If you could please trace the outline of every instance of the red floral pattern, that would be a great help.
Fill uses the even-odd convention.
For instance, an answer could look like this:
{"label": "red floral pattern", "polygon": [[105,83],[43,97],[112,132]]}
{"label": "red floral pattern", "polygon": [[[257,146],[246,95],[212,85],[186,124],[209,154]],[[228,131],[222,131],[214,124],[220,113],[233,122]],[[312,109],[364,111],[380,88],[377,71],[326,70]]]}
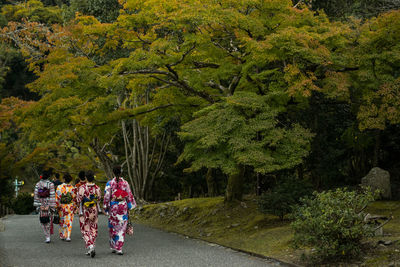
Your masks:
{"label": "red floral pattern", "polygon": [[[119,178],[118,184],[115,177],[106,184],[104,195],[103,209],[108,213],[109,218],[108,222],[110,238],[110,247],[117,250],[121,250],[124,244],[125,238],[125,234],[129,216],[128,215],[129,210],[136,207],[136,203],[132,194],[129,184],[123,178]],[[121,199],[120,197],[124,195],[126,196]],[[126,193],[121,193],[123,191]]]}
{"label": "red floral pattern", "polygon": [[85,242],[85,247],[87,248],[93,244],[94,247],[98,232],[98,218],[99,206],[98,204],[91,207],[86,207],[82,202],[85,197],[89,199],[91,195],[96,195],[99,200],[101,197],[101,193],[100,188],[96,185],[91,183],[87,183],[79,187],[77,198],[77,202],[81,205],[81,213],[79,218],[81,229],[82,234]]}

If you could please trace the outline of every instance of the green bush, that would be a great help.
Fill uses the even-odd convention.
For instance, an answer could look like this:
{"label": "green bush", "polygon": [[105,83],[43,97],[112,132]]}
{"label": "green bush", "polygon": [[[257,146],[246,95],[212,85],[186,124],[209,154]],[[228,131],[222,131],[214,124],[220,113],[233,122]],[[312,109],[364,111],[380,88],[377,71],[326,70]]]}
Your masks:
{"label": "green bush", "polygon": [[359,255],[361,248],[361,242],[364,238],[373,235],[373,228],[364,222],[365,214],[362,210],[374,199],[374,195],[368,190],[360,193],[339,188],[333,191],[329,191],[318,193],[315,192],[312,198],[308,198],[302,199],[302,204],[296,208],[292,214],[294,221],[291,225],[294,231],[294,244],[298,247],[312,247],[313,249],[311,254],[307,256],[309,260],[321,262],[334,259],[343,258],[351,258]]}
{"label": "green bush", "polygon": [[293,179],[295,178],[290,178],[277,185],[270,191],[265,193],[259,197],[258,202],[259,210],[264,213],[268,213],[273,214],[277,216],[283,221],[285,215],[290,213],[292,211],[292,207],[300,202],[300,198],[305,197],[303,196],[311,195],[312,191],[312,186],[307,182],[303,180]]}
{"label": "green bush", "polygon": [[34,200],[32,196],[28,193],[20,193],[17,198],[14,199],[13,202],[12,208],[16,214],[28,214],[35,210],[33,204]]}

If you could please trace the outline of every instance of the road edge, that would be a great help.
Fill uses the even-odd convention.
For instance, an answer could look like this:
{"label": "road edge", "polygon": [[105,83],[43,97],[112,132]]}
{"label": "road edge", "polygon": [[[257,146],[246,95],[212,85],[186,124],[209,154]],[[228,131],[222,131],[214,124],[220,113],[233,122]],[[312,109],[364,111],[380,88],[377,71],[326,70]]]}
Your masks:
{"label": "road edge", "polygon": [[5,219],[7,219],[7,216],[3,217],[1,217],[0,220],[0,232],[4,232],[5,230],[5,225],[3,221]]}
{"label": "road edge", "polygon": [[288,267],[303,267],[303,266],[279,260],[275,258],[270,257],[260,254],[232,247],[227,246],[212,242],[193,236],[188,235],[173,231],[164,229],[164,228],[154,226],[137,222],[132,223],[137,224],[155,229],[165,232],[175,234],[184,238],[189,238],[194,240],[198,240],[208,244],[212,244],[215,245],[238,252],[239,252],[255,257],[262,259],[271,261],[280,264],[281,266]]}

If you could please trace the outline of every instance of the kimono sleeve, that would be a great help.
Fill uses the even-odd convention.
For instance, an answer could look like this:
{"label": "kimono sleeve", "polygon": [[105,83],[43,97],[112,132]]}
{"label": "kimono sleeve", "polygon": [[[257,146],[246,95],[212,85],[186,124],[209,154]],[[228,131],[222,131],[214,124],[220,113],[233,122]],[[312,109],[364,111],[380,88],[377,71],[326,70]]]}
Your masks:
{"label": "kimono sleeve", "polygon": [[73,204],[72,207],[73,211],[75,211],[77,207],[77,188],[75,187],[73,187],[71,191],[72,199],[73,197],[72,204]]}
{"label": "kimono sleeve", "polygon": [[75,201],[77,205],[78,207],[79,205],[82,201],[83,200],[84,190],[82,186],[80,187],[76,187],[76,196]]}
{"label": "kimono sleeve", "polygon": [[128,182],[126,182],[126,192],[128,193],[127,202],[128,209],[131,210],[137,206],[137,205],[132,193]]}
{"label": "kimono sleeve", "polygon": [[104,193],[103,207],[104,211],[108,212],[110,206],[111,196],[111,181],[108,181],[105,188]]}
{"label": "kimono sleeve", "polygon": [[84,186],[78,186],[80,187],[76,187],[76,206],[77,210],[79,207],[79,215],[83,215],[83,210],[82,205],[83,197],[84,199],[85,190]]}
{"label": "kimono sleeve", "polygon": [[55,192],[55,196],[56,206],[59,207],[61,203],[60,202],[62,192],[61,191],[61,186],[63,185],[59,185],[56,190]]}
{"label": "kimono sleeve", "polygon": [[49,206],[53,208],[55,208],[56,205],[55,192],[54,184],[50,182],[49,185],[50,193],[49,202]]}
{"label": "kimono sleeve", "polygon": [[[97,195],[99,202],[101,199],[101,192],[100,188],[96,185],[95,194]],[[96,204],[98,212],[101,212],[100,204],[101,203],[97,202],[97,206]]]}
{"label": "kimono sleeve", "polygon": [[34,206],[36,207],[40,207],[41,205],[41,203],[39,199],[38,192],[38,182],[35,186],[34,193]]}

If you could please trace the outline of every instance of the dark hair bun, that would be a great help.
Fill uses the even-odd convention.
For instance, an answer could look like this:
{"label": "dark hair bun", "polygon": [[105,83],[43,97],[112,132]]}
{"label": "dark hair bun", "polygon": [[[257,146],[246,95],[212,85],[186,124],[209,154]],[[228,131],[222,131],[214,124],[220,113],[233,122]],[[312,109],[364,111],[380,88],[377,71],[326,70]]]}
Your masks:
{"label": "dark hair bun", "polygon": [[78,177],[81,179],[79,180],[83,180],[81,181],[85,180],[85,170],[84,172],[83,170],[79,172]]}
{"label": "dark hair bun", "polygon": [[119,177],[121,174],[121,166],[119,165],[117,165],[113,167],[113,172],[115,176]]}
{"label": "dark hair bun", "polygon": [[47,169],[45,170],[44,170],[42,175],[42,179],[46,180],[49,179],[52,173],[52,171],[48,169]]}
{"label": "dark hair bun", "polygon": [[86,177],[87,181],[92,182],[94,179],[94,172],[90,170],[86,172]]}
{"label": "dark hair bun", "polygon": [[72,177],[69,173],[65,173],[63,177],[64,177],[64,181],[67,183],[70,183],[72,181]]}

